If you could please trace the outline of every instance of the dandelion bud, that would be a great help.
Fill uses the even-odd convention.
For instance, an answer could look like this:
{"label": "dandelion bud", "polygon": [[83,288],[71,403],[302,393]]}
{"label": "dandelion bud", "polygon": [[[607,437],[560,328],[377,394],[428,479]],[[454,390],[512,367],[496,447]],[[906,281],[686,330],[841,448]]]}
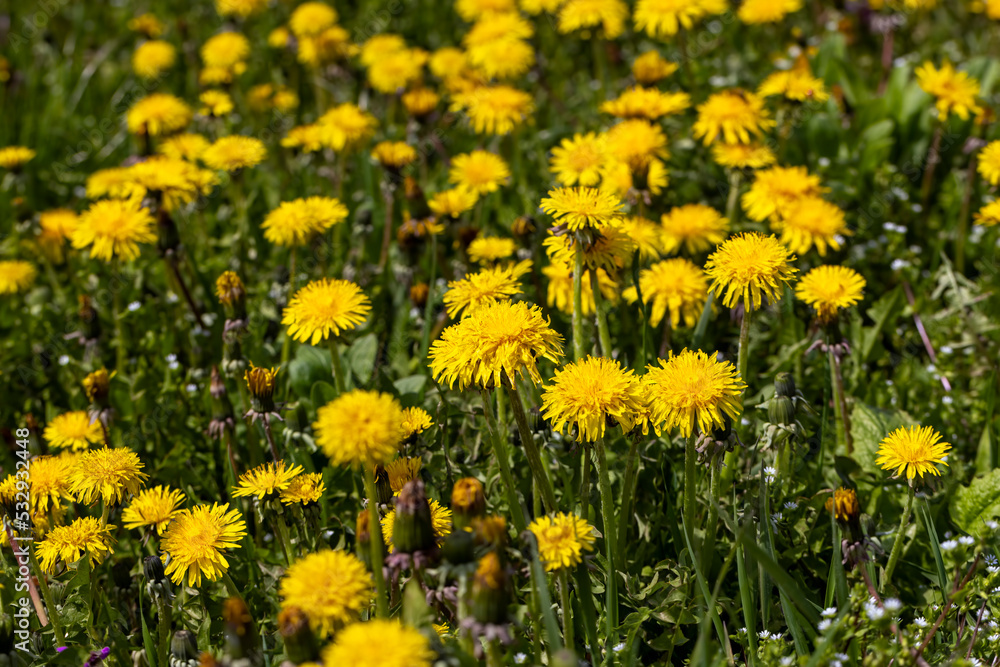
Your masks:
{"label": "dandelion bud", "polygon": [[507,544],[507,529],[505,520],[501,516],[486,516],[473,519],[471,524],[473,534],[477,543],[494,549],[502,549]]}
{"label": "dandelion bud", "polygon": [[392,541],[395,551],[401,553],[412,553],[432,550],[436,545],[430,506],[425,494],[424,483],[419,480],[413,480],[404,485],[397,498],[395,516],[392,535]]}
{"label": "dandelion bud", "polygon": [[216,279],[216,294],[221,304],[226,308],[228,313],[231,309],[235,314],[239,311],[245,312],[245,297],[246,293],[244,285],[240,277],[234,271],[225,271]]}
{"label": "dandelion bud", "polygon": [[251,407],[254,412],[263,413],[270,413],[275,411],[275,405],[273,399],[273,395],[276,383],[277,369],[270,369],[254,366],[251,361],[249,369],[245,372],[244,377],[251,396]]}
{"label": "dandelion bud", "polygon": [[442,550],[442,557],[452,565],[462,565],[470,562],[474,559],[475,539],[471,533],[465,530],[456,530],[446,536],[443,543]]}
{"label": "dandelion bud", "polygon": [[860,515],[860,507],[856,492],[852,489],[838,488],[826,502],[825,508],[834,514],[835,519],[841,524],[846,525],[857,521]]}
{"label": "dandelion bud", "polygon": [[404,180],[404,190],[411,218],[418,219],[423,219],[431,217],[431,212],[423,191],[421,187],[413,177],[407,176]]}
{"label": "dandelion bud", "polygon": [[284,641],[284,650],[289,660],[296,665],[303,663],[318,660],[319,653],[316,638],[310,627],[308,618],[302,610],[296,607],[289,607],[281,611],[278,616],[278,629]]}
{"label": "dandelion bud", "polygon": [[391,485],[390,476],[383,465],[379,464],[375,466],[375,485],[377,502],[381,505],[388,504],[392,501],[393,495],[393,490]]}
{"label": "dandelion bud", "polygon": [[358,514],[356,524],[356,553],[360,559],[364,562],[367,568],[371,569],[370,552],[370,527],[369,510],[365,509]]}
{"label": "dandelion bud", "polygon": [[162,584],[166,579],[163,564],[159,556],[153,555],[145,558],[143,562],[143,569],[145,577],[150,584]]}
{"label": "dandelion bud", "polygon": [[796,394],[796,388],[793,377],[790,373],[784,372],[776,374],[774,383],[776,396],[789,397],[794,397]]}
{"label": "dandelion bud", "polygon": [[479,480],[470,477],[457,480],[453,487],[451,501],[454,522],[457,529],[461,530],[469,526],[474,518],[483,516],[485,510],[485,498],[483,485]]}
{"label": "dandelion bud", "polygon": [[768,402],[768,418],[771,424],[789,425],[793,423],[795,419],[795,407],[792,399],[787,396],[782,396],[776,395]]}
{"label": "dandelion bud", "polygon": [[199,653],[196,638],[194,634],[187,630],[179,630],[173,634],[170,645],[171,658],[171,664],[192,665],[198,665]]}
{"label": "dandelion bud", "polygon": [[91,403],[100,408],[105,408],[109,407],[108,400],[110,389],[110,380],[111,376],[105,368],[102,368],[89,374],[84,378],[83,383],[84,390],[87,397]]}
{"label": "dandelion bud", "polygon": [[419,309],[425,307],[429,294],[429,286],[425,283],[422,282],[412,285],[409,291],[409,297],[413,306]]}
{"label": "dandelion bud", "polygon": [[508,574],[504,569],[499,557],[496,553],[491,551],[480,560],[471,586],[473,615],[478,622],[492,624],[504,624],[507,620],[508,592]]}

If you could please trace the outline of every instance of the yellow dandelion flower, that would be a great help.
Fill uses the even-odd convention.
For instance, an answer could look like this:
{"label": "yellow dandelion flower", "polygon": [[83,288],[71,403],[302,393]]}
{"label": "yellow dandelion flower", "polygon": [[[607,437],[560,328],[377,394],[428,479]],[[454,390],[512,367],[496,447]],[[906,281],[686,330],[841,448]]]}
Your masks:
{"label": "yellow dandelion flower", "polygon": [[334,8],[323,2],[304,2],[296,7],[289,18],[288,27],[296,37],[315,37],[336,23],[338,16]]}
{"label": "yellow dandelion flower", "polygon": [[776,163],[776,157],[769,147],[758,144],[741,144],[713,143],[712,148],[712,159],[721,166],[733,169],[760,169]]}
{"label": "yellow dandelion flower", "polygon": [[621,0],[567,0],[558,13],[558,31],[565,34],[578,30],[603,29],[605,39],[614,39],[621,35],[624,30],[625,21],[628,15],[628,6]]}
{"label": "yellow dandelion flower", "polygon": [[827,190],[820,185],[819,176],[810,175],[805,167],[778,167],[756,172],[754,181],[749,190],[742,195],[742,208],[753,221],[762,221],[769,218],[779,218],[785,216],[788,208],[797,200],[810,196],[819,196]]}
{"label": "yellow dandelion flower", "polygon": [[39,542],[35,548],[42,569],[49,574],[55,574],[58,560],[68,565],[77,561],[89,553],[91,566],[95,566],[102,562],[112,551],[115,541],[111,532],[114,527],[103,524],[99,519],[92,517],[84,517],[74,520],[70,525],[53,527],[46,535],[45,540]]}
{"label": "yellow dandelion flower", "polygon": [[798,11],[802,8],[803,0],[747,0],[740,5],[738,16],[743,23],[748,24],[776,23],[782,21],[787,15]]}
{"label": "yellow dandelion flower", "polygon": [[279,589],[283,609],[297,608],[305,613],[313,630],[321,637],[329,637],[337,630],[358,620],[361,610],[368,608],[372,595],[372,581],[364,563],[353,554],[340,550],[325,549],[308,555],[292,563],[281,578]]}
{"label": "yellow dandelion flower", "polygon": [[344,331],[351,330],[364,322],[371,311],[370,301],[357,285],[349,281],[324,278],[310,283],[296,292],[284,311],[282,323],[288,327],[288,335],[298,342],[309,342],[314,345],[333,336],[338,336]]}
{"label": "yellow dandelion flower", "polygon": [[159,36],[163,33],[164,29],[163,23],[154,15],[150,13],[146,13],[129,20],[127,25],[128,29],[134,32],[142,34],[150,38],[154,38]]}
{"label": "yellow dandelion flower", "polygon": [[[488,41],[470,46],[467,52],[468,62],[474,69],[476,74],[488,79],[511,80],[524,74],[535,64],[535,52],[530,43],[522,40],[507,37]],[[492,18],[486,20],[492,23]]]}
{"label": "yellow dandelion flower", "polygon": [[33,265],[28,262],[17,260],[0,261],[0,295],[9,294],[15,294],[26,290],[32,285],[37,274],[37,272]]}
{"label": "yellow dandelion flower", "polygon": [[[39,222],[40,232],[38,238],[39,244],[46,257],[55,264],[61,264],[65,259],[64,244],[69,240],[79,223],[79,216],[75,211],[64,209],[54,209],[39,213]],[[4,271],[0,270],[0,276]]]}
{"label": "yellow dandelion flower", "polygon": [[692,0],[639,0],[634,11],[634,19],[636,30],[643,30],[649,37],[656,38],[670,37],[677,34],[681,28],[689,30],[694,26],[694,21],[706,13],[700,3]]}
{"label": "yellow dandelion flower", "polygon": [[213,169],[230,172],[255,166],[264,160],[268,153],[263,143],[255,138],[237,135],[221,137],[208,147],[202,155],[202,159],[207,166]]}
{"label": "yellow dandelion flower", "polygon": [[176,59],[176,50],[173,45],[168,42],[160,40],[150,40],[137,47],[132,57],[132,64],[133,70],[137,76],[147,79],[155,79],[174,66]]}
{"label": "yellow dandelion flower", "polygon": [[381,33],[373,36],[366,40],[360,49],[359,58],[362,65],[366,67],[370,67],[381,59],[394,54],[406,51],[407,47],[405,40],[402,36],[395,34]]}
{"label": "yellow dandelion flower", "polygon": [[974,216],[975,223],[984,226],[994,226],[1000,224],[1000,200],[995,200],[983,206]]}
{"label": "yellow dandelion flower", "polygon": [[[432,196],[428,203],[430,210],[438,217],[458,218],[461,214],[473,208],[478,200],[478,194],[464,185],[460,185],[452,189],[439,192]],[[463,172],[462,177],[467,175]]]}
{"label": "yellow dandelion flower", "polygon": [[478,264],[491,264],[499,260],[508,258],[516,252],[517,244],[513,239],[493,237],[478,237],[469,244],[467,251],[470,260]]}
{"label": "yellow dandelion flower", "polygon": [[1000,140],[989,143],[978,154],[978,164],[977,168],[981,176],[989,183],[994,186],[1000,184]]}
{"label": "yellow dandelion flower", "polygon": [[86,184],[86,193],[88,198],[97,199],[106,196],[118,199],[128,199],[134,196],[142,197],[145,193],[140,190],[136,190],[132,169],[127,167],[115,167],[96,171],[88,176]]}
{"label": "yellow dandelion flower", "polygon": [[221,16],[237,16],[241,18],[245,18],[263,11],[268,6],[268,0],[215,0],[215,5],[217,13]]}
{"label": "yellow dandelion flower", "polygon": [[200,94],[199,99],[202,105],[199,113],[204,116],[222,117],[232,112],[234,108],[233,101],[227,93],[219,90],[209,90]]}
{"label": "yellow dandelion flower", "polygon": [[[433,534],[439,545],[444,537],[452,532],[452,518],[453,514],[451,510],[441,505],[439,501],[432,499],[427,499],[430,511]],[[392,509],[381,520],[383,538],[390,554],[394,551],[393,536],[396,514],[396,510]]]}
{"label": "yellow dandelion flower", "polygon": [[860,506],[855,489],[841,487],[835,490],[827,500],[824,508],[834,514],[835,519],[839,522],[845,523],[852,520],[857,519],[860,514]]}
{"label": "yellow dandelion flower", "polygon": [[61,507],[63,500],[72,500],[73,496],[71,490],[71,477],[77,462],[77,456],[72,454],[65,454],[58,456],[41,456],[34,458],[31,462],[30,472],[31,476],[30,498],[32,510],[45,515],[51,510],[55,512]]}
{"label": "yellow dandelion flower", "polygon": [[372,136],[377,125],[377,121],[373,115],[350,103],[344,103],[333,108],[325,113],[318,119],[317,124],[322,130],[321,137],[322,143],[335,151],[341,151],[355,148]]}
{"label": "yellow dandelion flower", "polygon": [[643,217],[634,216],[623,219],[620,225],[620,229],[632,242],[639,251],[641,260],[657,259],[664,251],[664,235],[662,227],[655,222]]}
{"label": "yellow dandelion flower", "polygon": [[109,373],[105,367],[89,373],[82,382],[85,394],[90,402],[95,403],[99,403],[107,398],[110,386],[110,380],[117,372],[113,372]]}
{"label": "yellow dandelion flower", "polygon": [[262,501],[274,497],[287,489],[294,478],[304,472],[303,468],[299,465],[293,465],[287,468],[284,461],[263,464],[240,475],[239,484],[231,490],[233,497],[244,497],[253,496]]}
{"label": "yellow dandelion flower", "polygon": [[269,242],[286,247],[307,245],[318,235],[323,233],[331,227],[344,221],[348,215],[348,210],[338,199],[327,197],[311,197],[283,202],[268,214],[261,226],[264,231],[264,236]]}
{"label": "yellow dandelion flower", "polygon": [[471,22],[495,13],[501,14],[506,13],[516,12],[517,8],[515,0],[456,0],[455,5],[455,9],[464,21]]}
{"label": "yellow dandelion flower", "polygon": [[474,131],[479,134],[505,135],[524,122],[534,109],[534,104],[530,94],[506,85],[478,87],[470,92],[453,96],[451,110],[465,113]]}
{"label": "yellow dandelion flower", "polygon": [[724,242],[708,259],[705,270],[713,281],[711,288],[719,295],[726,289],[723,304],[728,307],[735,307],[742,295],[745,308],[759,310],[763,297],[776,302],[785,283],[790,283],[797,271],[791,264],[796,258],[773,236],[766,236],[752,231],[735,236]]}
{"label": "yellow dandelion flower", "polygon": [[781,234],[780,240],[791,252],[803,254],[815,247],[821,257],[826,255],[828,246],[834,250],[840,249],[839,237],[853,234],[847,227],[844,213],[839,207],[818,197],[803,197],[789,206],[780,218],[771,222],[772,229]]}
{"label": "yellow dandelion flower", "polygon": [[650,164],[656,159],[667,159],[669,155],[666,137],[661,128],[644,119],[629,119],[616,125],[606,132],[608,153],[618,161],[626,164],[635,174],[642,174],[649,170]]}
{"label": "yellow dandelion flower", "polygon": [[373,158],[384,167],[398,170],[414,162],[417,158],[417,151],[411,146],[404,142],[391,142],[387,141],[376,144],[371,153]]}
{"label": "yellow dandelion flower", "polygon": [[203,135],[191,133],[176,134],[162,141],[157,148],[157,152],[172,159],[180,159],[193,162],[201,158],[210,143]]}
{"label": "yellow dandelion flower", "polygon": [[305,152],[317,152],[323,148],[323,142],[326,131],[319,124],[311,124],[309,125],[297,126],[290,129],[285,137],[281,139],[281,146],[289,148],[299,148]]}
{"label": "yellow dandelion flower", "polygon": [[[351,42],[350,33],[341,26],[336,25],[325,29],[319,35],[300,38],[298,42],[297,58],[299,62],[314,68],[339,60],[344,60],[357,54],[359,48]],[[276,94],[275,106],[278,106],[278,94]],[[283,93],[287,95],[290,91]]]}
{"label": "yellow dandelion flower", "polygon": [[36,151],[26,147],[20,146],[7,146],[0,149],[0,167],[9,170],[18,169],[36,156]]}
{"label": "yellow dandelion flower", "polygon": [[[708,280],[703,270],[698,266],[684,258],[675,258],[653,264],[640,272],[639,285],[645,303],[652,304],[649,323],[654,327],[658,326],[668,312],[672,328],[678,328],[683,317],[684,326],[691,327],[696,325],[704,308],[707,297]],[[635,302],[638,297],[636,289],[632,286],[622,295],[630,302]]]}
{"label": "yellow dandelion flower", "polygon": [[91,420],[90,415],[85,411],[70,411],[53,418],[46,428],[43,435],[50,446],[56,449],[71,449],[76,452],[88,449],[91,444],[100,443],[103,439],[100,423],[96,420]]}
{"label": "yellow dandelion flower", "polygon": [[[542,273],[547,277],[547,303],[548,307],[554,307],[564,314],[571,315],[573,311],[573,265],[563,261],[559,261],[542,268]],[[590,271],[585,271],[582,276],[581,283],[581,311],[584,316],[591,316],[595,311],[595,300],[590,281]],[[616,301],[619,295],[618,287],[605,270],[598,268],[597,273],[598,286],[604,298],[612,303]]]}
{"label": "yellow dandelion flower", "polygon": [[[423,409],[419,407],[411,407],[404,409],[404,419],[402,425],[404,432],[404,438],[408,438],[416,434],[422,433],[433,425],[433,421],[430,415]],[[392,478],[392,474],[390,470],[390,481]]]}
{"label": "yellow dandelion flower", "polygon": [[656,120],[662,117],[681,113],[691,106],[690,96],[683,92],[665,92],[652,88],[645,88],[637,86],[622,92],[617,99],[605,101],[601,104],[600,111],[619,118],[632,119],[641,118],[649,120]]}
{"label": "yellow dandelion flower", "polygon": [[715,429],[724,427],[724,415],[733,421],[742,413],[742,393],[747,388],[732,362],[717,360],[716,355],[709,356],[703,352],[685,349],[678,356],[671,353],[667,360],[659,359],[659,367],[649,365],[642,381],[651,410],[650,419],[657,434],[677,428],[682,437],[690,437],[696,424],[702,434],[709,434]]}
{"label": "yellow dandelion flower", "polygon": [[946,119],[949,114],[954,113],[963,121],[968,120],[970,113],[979,114],[980,108],[975,101],[980,91],[980,83],[966,72],[955,70],[951,63],[945,62],[939,70],[929,61],[916,69],[917,81],[923,90],[936,98],[936,107],[942,119]]}
{"label": "yellow dandelion flower", "polygon": [[593,551],[596,538],[594,528],[584,519],[574,514],[559,513],[552,516],[542,516],[531,523],[528,528],[534,535],[538,544],[538,553],[546,570],[550,572],[575,567],[581,563],[583,553]]}
{"label": "yellow dandelion flower", "polygon": [[181,206],[195,200],[199,194],[207,195],[218,182],[216,174],[183,160],[160,156],[151,156],[129,167],[121,188],[128,193],[129,198],[141,198],[148,192],[155,192],[161,195],[164,208],[169,211],[175,210]]}
{"label": "yellow dandelion flower", "polygon": [[[581,244],[583,264],[585,268],[600,268],[614,273],[632,259],[635,249],[635,243],[619,225],[606,227],[599,232],[594,233]],[[573,236],[567,234],[558,236],[549,235],[543,243],[549,258],[555,263],[574,264],[577,245],[581,242]]]}
{"label": "yellow dandelion flower", "polygon": [[241,74],[245,67],[244,63],[250,55],[251,49],[249,40],[240,33],[228,31],[211,36],[201,47],[200,52],[202,60],[207,68],[212,68],[226,70],[234,74]]}
{"label": "yellow dandelion flower", "polygon": [[326,488],[322,473],[303,473],[293,478],[285,489],[281,491],[279,495],[281,502],[287,505],[299,504],[306,505],[318,502],[325,492]]}
{"label": "yellow dandelion flower", "polygon": [[611,159],[606,162],[602,174],[602,188],[614,192],[620,196],[634,196],[637,190],[647,192],[654,196],[659,195],[669,183],[669,173],[664,163],[660,160],[653,158],[643,170],[635,171],[626,163]]}
{"label": "yellow dandelion flower", "polygon": [[652,85],[676,72],[680,65],[664,60],[656,50],[643,53],[634,60],[632,66],[632,73],[638,83],[642,85]]}
{"label": "yellow dandelion flower", "polygon": [[762,136],[764,132],[775,126],[775,121],[769,118],[769,113],[762,98],[756,94],[737,89],[725,91],[711,95],[707,101],[697,107],[699,117],[693,127],[693,137],[702,139],[705,145],[710,145],[720,137],[727,143],[751,143],[751,135]]}
{"label": "yellow dandelion flower", "polygon": [[796,296],[815,308],[819,320],[826,321],[833,317],[839,310],[848,308],[861,301],[866,281],[860,274],[848,267],[823,265],[815,268],[804,275],[796,287]]}
{"label": "yellow dandelion flower", "polygon": [[567,0],[520,0],[519,5],[522,11],[532,16],[536,16],[544,12],[553,13],[557,12],[562,5]]}
{"label": "yellow dandelion flower", "polygon": [[185,102],[174,96],[162,93],[153,93],[137,101],[127,112],[127,122],[128,130],[134,134],[154,136],[162,136],[172,134],[185,128],[191,121],[193,114],[192,110]]}
{"label": "yellow dandelion flower", "polygon": [[567,428],[575,428],[577,440],[592,442],[604,437],[609,418],[615,420],[626,433],[633,427],[644,401],[640,384],[631,369],[624,370],[615,359],[588,357],[580,361],[569,364],[557,371],[550,384],[544,388],[542,396],[542,411],[544,418],[550,421],[554,431],[566,432]]}
{"label": "yellow dandelion flower", "polygon": [[149,527],[155,527],[157,534],[162,536],[170,521],[179,513],[185,499],[185,494],[178,490],[165,486],[158,486],[142,491],[135,497],[129,507],[125,508],[122,515],[123,526],[128,529],[143,529]]}
{"label": "yellow dandelion flower", "polygon": [[436,109],[440,101],[440,97],[437,93],[430,89],[421,87],[408,91],[402,95],[402,101],[409,114],[418,118],[426,116]]}
{"label": "yellow dandelion flower", "polygon": [[568,186],[578,185],[588,187],[596,186],[600,180],[601,169],[606,160],[606,142],[604,137],[592,132],[585,134],[579,134],[563,139],[558,147],[553,148],[550,160],[550,170],[561,185]]}
{"label": "yellow dandelion flower", "polygon": [[449,182],[461,187],[478,196],[485,195],[498,190],[500,186],[506,184],[510,178],[510,171],[506,163],[499,155],[483,150],[477,150],[470,153],[457,155],[453,158],[449,172]]}
{"label": "yellow dandelion flower", "polygon": [[615,194],[595,188],[578,187],[574,188],[559,188],[550,190],[547,197],[541,200],[540,209],[553,217],[557,224],[572,232],[588,229],[599,230],[614,224],[622,218],[623,203]]}
{"label": "yellow dandelion flower", "polygon": [[403,625],[397,621],[376,619],[352,624],[338,633],[334,642],[324,649],[322,656],[324,666],[329,667],[344,665],[356,667],[430,667],[436,658],[436,654],[432,649],[427,638],[417,630]]}
{"label": "yellow dandelion flower", "polygon": [[702,204],[688,204],[672,209],[661,217],[664,251],[669,254],[679,252],[682,245],[688,254],[697,254],[723,242],[728,234],[730,221],[713,208]]}
{"label": "yellow dandelion flower", "polygon": [[344,394],[318,410],[317,420],[313,425],[316,435],[316,441],[334,465],[370,465],[388,462],[396,453],[403,439],[403,411],[397,400],[390,395],[372,391],[355,390]]}
{"label": "yellow dandelion flower", "polygon": [[385,94],[392,94],[407,87],[411,83],[419,80],[428,57],[425,51],[417,49],[407,49],[385,55],[368,66],[367,77],[369,82],[374,89]]}
{"label": "yellow dandelion flower", "polygon": [[486,387],[491,383],[499,388],[503,373],[513,381],[516,374],[527,375],[536,383],[542,381],[536,364],[538,358],[543,357],[555,362],[562,356],[562,337],[552,329],[538,307],[522,302],[501,301],[484,305],[476,310],[472,315],[445,329],[440,339],[434,342],[430,351],[430,368],[436,380],[447,382],[450,388],[457,382],[461,390],[472,384]]}
{"label": "yellow dandelion flower", "polygon": [[89,248],[91,256],[109,262],[116,257],[129,261],[139,256],[139,243],[152,243],[156,241],[155,221],[148,209],[141,207],[137,198],[129,200],[104,200],[93,203],[80,217],[79,224],[71,239],[73,247],[78,249]]}
{"label": "yellow dandelion flower", "polygon": [[935,476],[940,476],[940,470],[935,464],[947,465],[946,458],[952,444],[941,441],[942,436],[931,427],[913,426],[909,428],[901,427],[888,434],[879,445],[876,462],[883,470],[894,470],[893,478],[903,475],[909,480],[929,474]]}
{"label": "yellow dandelion flower", "polygon": [[77,459],[69,479],[70,490],[80,503],[93,504],[100,499],[106,504],[120,504],[125,497],[137,494],[148,475],[141,471],[144,466],[135,452],[125,448],[103,448],[89,450],[80,454]]}
{"label": "yellow dandelion flower", "polygon": [[[422,466],[422,459],[415,457],[400,457],[387,464],[385,468],[393,492],[398,494],[405,485],[416,478]],[[407,408],[404,412],[405,417],[403,425],[403,430],[409,434],[420,432],[431,425],[430,416],[420,408]],[[419,410],[423,415],[413,415],[409,413],[414,410]],[[417,425],[427,424],[418,430],[412,428]]]}
{"label": "yellow dandelion flower", "polygon": [[429,61],[429,67],[432,73],[437,77],[441,79],[449,79],[461,75],[468,65],[466,55],[462,49],[455,47],[444,47],[437,50],[432,53]]}
{"label": "yellow dandelion flower", "polygon": [[447,313],[451,318],[468,317],[485,305],[507,300],[521,293],[520,277],[524,273],[519,273],[513,265],[502,266],[483,269],[460,280],[449,282],[443,299]]}
{"label": "yellow dandelion flower", "polygon": [[829,95],[825,89],[823,81],[814,77],[808,69],[794,68],[786,71],[779,71],[769,75],[757,90],[757,94],[762,97],[781,96],[786,99],[799,102],[810,101],[823,102],[829,99]]}
{"label": "yellow dandelion flower", "polygon": [[229,564],[223,552],[239,546],[241,540],[247,533],[246,524],[238,510],[229,508],[228,504],[198,505],[190,510],[182,510],[175,515],[162,538],[161,548],[170,558],[164,572],[178,585],[185,582],[192,587],[199,587],[203,576],[211,581],[218,581],[229,568]]}

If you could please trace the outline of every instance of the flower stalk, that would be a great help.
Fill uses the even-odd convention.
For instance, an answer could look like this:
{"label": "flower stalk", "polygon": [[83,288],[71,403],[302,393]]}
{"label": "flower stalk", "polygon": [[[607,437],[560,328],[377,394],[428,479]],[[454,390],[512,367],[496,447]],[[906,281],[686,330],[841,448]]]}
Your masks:
{"label": "flower stalk", "polygon": [[599,437],[594,445],[594,452],[599,478],[604,529],[604,539],[608,564],[608,574],[606,584],[606,646],[610,647],[616,643],[616,630],[618,623],[617,561],[616,554],[616,525],[614,510],[614,499],[612,495],[609,472],[603,437]]}
{"label": "flower stalk", "polygon": [[908,526],[909,520],[911,516],[915,493],[914,487],[911,483],[908,487],[907,499],[902,516],[900,520],[900,524],[882,580],[882,590],[885,591],[891,581],[891,578],[902,552],[902,545],[905,535],[905,531]]}
{"label": "flower stalk", "polygon": [[369,532],[370,536],[369,544],[373,577],[375,581],[376,591],[376,613],[378,618],[388,618],[389,614],[386,584],[383,571],[384,560],[383,551],[383,542],[378,510],[378,500],[375,486],[374,469],[373,465],[363,465],[364,484],[368,501]]}
{"label": "flower stalk", "polygon": [[527,527],[517,495],[516,488],[510,466],[509,457],[504,439],[500,435],[492,408],[492,404],[489,393],[483,388],[481,392],[484,412],[490,432],[492,436],[495,457],[497,461],[515,529],[520,533],[524,531]]}
{"label": "flower stalk", "polygon": [[557,506],[554,491],[545,469],[538,446],[535,442],[531,431],[520,395],[516,387],[510,385],[511,379],[505,377],[505,388],[510,398],[511,406],[519,432],[522,446],[537,484],[547,512],[556,512]]}

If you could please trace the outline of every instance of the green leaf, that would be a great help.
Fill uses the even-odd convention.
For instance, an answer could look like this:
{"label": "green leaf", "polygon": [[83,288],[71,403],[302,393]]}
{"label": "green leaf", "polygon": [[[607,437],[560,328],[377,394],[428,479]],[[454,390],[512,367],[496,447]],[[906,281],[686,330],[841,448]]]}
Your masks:
{"label": "green leaf", "polygon": [[953,494],[949,503],[949,509],[954,523],[963,531],[970,534],[982,534],[989,532],[985,525],[986,521],[1000,517],[1000,468],[984,476],[976,477],[968,487],[959,487]]}
{"label": "green leaf", "polygon": [[874,326],[863,329],[859,360],[859,364],[866,362],[873,349],[879,335],[883,328],[895,321],[902,310],[902,289],[898,287],[881,297],[868,311],[868,315],[875,321]]}
{"label": "green leaf", "polygon": [[372,333],[359,338],[351,345],[346,354],[348,363],[357,380],[357,385],[366,385],[370,379],[374,368],[378,345],[378,340],[376,335]]}
{"label": "green leaf", "polygon": [[156,648],[148,629],[142,603],[143,593],[140,585],[139,596],[139,600],[141,624],[143,643],[147,661],[151,667],[157,667],[157,663],[156,659],[157,655]]}
{"label": "green leaf", "polygon": [[851,423],[851,433],[854,443],[854,458],[863,470],[873,470],[877,468],[875,462],[879,445],[889,432],[903,426],[908,426],[916,423],[911,416],[902,411],[887,411],[858,402],[854,404],[850,419]]}
{"label": "green leaf", "polygon": [[422,391],[427,379],[427,375],[414,375],[402,378],[393,383],[394,387],[401,397],[411,394],[418,394]]}
{"label": "green leaf", "polygon": [[318,409],[335,399],[337,395],[336,389],[328,382],[324,381],[320,381],[313,384],[310,391],[310,400],[317,410]]}
{"label": "green leaf", "polygon": [[311,388],[316,383],[322,381],[330,381],[332,377],[332,364],[329,352],[323,348],[318,348],[306,345],[301,345],[296,348],[295,358],[289,364],[288,369],[291,386],[297,395],[303,397],[309,397]]}

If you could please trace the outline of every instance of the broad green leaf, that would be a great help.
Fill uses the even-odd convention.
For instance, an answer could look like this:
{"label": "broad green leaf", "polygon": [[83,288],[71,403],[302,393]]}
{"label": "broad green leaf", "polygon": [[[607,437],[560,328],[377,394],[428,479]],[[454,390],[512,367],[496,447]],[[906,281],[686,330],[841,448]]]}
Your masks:
{"label": "broad green leaf", "polygon": [[996,469],[987,475],[975,478],[969,486],[956,489],[949,502],[949,509],[955,525],[965,532],[972,534],[982,534],[991,531],[985,526],[985,522],[1000,517],[1000,469]]}
{"label": "broad green leaf", "polygon": [[375,362],[378,346],[378,340],[376,334],[369,334],[359,338],[351,345],[346,354],[347,360],[351,370],[357,379],[356,385],[361,386],[367,384],[371,377]]}
{"label": "broad green leaf", "polygon": [[328,382],[324,381],[320,381],[313,384],[310,391],[310,400],[317,410],[335,399],[337,395],[336,389]]}
{"label": "broad green leaf", "polygon": [[427,380],[427,375],[413,375],[396,380],[393,384],[398,393],[402,396],[409,394],[419,394],[422,390]]}
{"label": "broad green leaf", "polygon": [[858,402],[854,404],[850,419],[851,425],[851,433],[854,443],[854,458],[858,463],[862,470],[873,471],[877,469],[875,462],[879,445],[889,432],[903,426],[915,425],[913,418],[903,411],[887,411]]}
{"label": "broad green leaf", "polygon": [[295,357],[289,364],[288,368],[290,383],[297,395],[303,397],[309,397],[312,385],[321,381],[332,381],[332,364],[329,351],[323,348],[314,347],[307,345],[301,345],[296,348]]}

